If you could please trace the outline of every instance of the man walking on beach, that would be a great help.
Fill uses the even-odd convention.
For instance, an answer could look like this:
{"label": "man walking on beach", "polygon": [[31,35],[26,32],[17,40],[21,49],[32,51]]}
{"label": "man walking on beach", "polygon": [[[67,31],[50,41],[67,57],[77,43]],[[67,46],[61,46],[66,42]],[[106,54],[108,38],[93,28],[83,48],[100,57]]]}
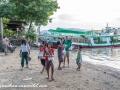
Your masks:
{"label": "man walking on beach", "polygon": [[65,46],[65,52],[63,64],[64,66],[62,67],[65,67],[65,62],[67,56],[68,68],[69,66],[69,53],[72,42],[71,39],[70,41],[67,35],[65,39],[63,42],[63,43]]}

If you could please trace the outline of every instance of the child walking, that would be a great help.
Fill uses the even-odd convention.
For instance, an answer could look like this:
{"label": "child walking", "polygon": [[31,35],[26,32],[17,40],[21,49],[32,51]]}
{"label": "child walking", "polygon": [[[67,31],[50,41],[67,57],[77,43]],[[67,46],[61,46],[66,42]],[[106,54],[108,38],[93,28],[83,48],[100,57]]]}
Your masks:
{"label": "child walking", "polygon": [[30,53],[30,48],[28,44],[27,44],[25,40],[22,40],[22,42],[20,50],[20,57],[22,55],[21,65],[22,67],[21,71],[23,71],[24,67],[24,58],[26,61],[26,68],[28,68],[28,56]]}
{"label": "child walking", "polygon": [[82,46],[81,45],[77,48],[79,48],[78,51],[77,58],[76,59],[76,63],[78,67],[77,70],[80,71],[82,59],[82,54],[81,49],[82,51]]}
{"label": "child walking", "polygon": [[44,44],[41,44],[39,49],[38,60],[41,60],[41,64],[43,65],[43,68],[41,72],[42,74],[45,68],[45,57],[43,57],[45,49],[46,49],[46,45],[45,47]]}
{"label": "child walking", "polygon": [[49,43],[48,46],[45,51],[44,54],[46,62],[46,66],[47,74],[48,75],[47,79],[49,79],[49,70],[51,67],[51,80],[54,80],[53,76],[54,70],[54,65],[52,61],[53,59],[52,58],[54,54],[54,51],[51,47],[51,43]]}
{"label": "child walking", "polygon": [[64,47],[61,41],[59,41],[57,42],[58,46],[57,49],[58,55],[59,65],[58,66],[58,70],[62,70],[61,64],[63,61],[63,55],[64,57],[63,52]]}

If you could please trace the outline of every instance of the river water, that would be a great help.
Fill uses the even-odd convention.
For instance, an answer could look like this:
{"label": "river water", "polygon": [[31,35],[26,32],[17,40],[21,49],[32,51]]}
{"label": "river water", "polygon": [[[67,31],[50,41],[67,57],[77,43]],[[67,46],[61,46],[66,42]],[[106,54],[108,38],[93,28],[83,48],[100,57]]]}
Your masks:
{"label": "river water", "polygon": [[[103,65],[115,68],[119,70],[120,70],[120,48],[95,48],[91,49],[83,49],[82,52],[82,56],[83,62],[90,62],[88,63]],[[75,60],[76,59],[77,51],[71,51],[71,53],[70,58]]]}

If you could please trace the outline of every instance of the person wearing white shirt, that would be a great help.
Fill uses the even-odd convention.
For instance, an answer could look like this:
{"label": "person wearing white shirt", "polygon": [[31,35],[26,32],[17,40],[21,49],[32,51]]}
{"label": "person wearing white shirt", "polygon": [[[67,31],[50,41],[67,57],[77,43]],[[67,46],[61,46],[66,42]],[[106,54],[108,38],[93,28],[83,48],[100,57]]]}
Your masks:
{"label": "person wearing white shirt", "polygon": [[13,50],[14,52],[16,47],[10,43],[9,42],[8,48],[13,54]]}
{"label": "person wearing white shirt", "polygon": [[4,36],[3,37],[3,41],[2,39],[3,44],[3,48],[4,48],[5,55],[9,55],[7,54],[8,50],[8,43],[9,41],[7,40],[9,39]]}
{"label": "person wearing white shirt", "polygon": [[21,65],[22,67],[21,72],[24,68],[24,58],[26,61],[26,68],[28,68],[28,58],[27,58],[30,53],[30,49],[29,44],[27,44],[25,40],[22,40],[22,42],[20,50],[20,54],[22,58],[21,61]]}

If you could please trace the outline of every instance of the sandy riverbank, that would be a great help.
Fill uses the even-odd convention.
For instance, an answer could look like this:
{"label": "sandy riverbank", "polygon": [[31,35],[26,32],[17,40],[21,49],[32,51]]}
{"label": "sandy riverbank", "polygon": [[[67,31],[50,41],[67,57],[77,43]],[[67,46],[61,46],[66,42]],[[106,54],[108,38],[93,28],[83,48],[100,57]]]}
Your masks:
{"label": "sandy riverbank", "polygon": [[49,82],[46,78],[47,75],[45,71],[43,74],[40,74],[40,72],[42,68],[41,62],[37,60],[38,51],[36,50],[31,50],[31,55],[29,56],[33,59],[29,62],[29,67],[33,70],[25,69],[24,71],[20,71],[21,66],[20,65],[21,58],[19,56],[19,49],[18,47],[14,53],[9,53],[9,55],[8,56],[4,56],[4,53],[0,53],[0,85],[8,85],[12,83],[12,85],[31,85],[36,83],[37,84],[42,85],[46,85],[49,87],[45,88],[36,87],[28,88],[15,87],[13,88],[0,88],[0,90],[120,90],[120,73],[118,70],[105,66],[97,65],[93,65],[89,63],[83,61],[81,71],[77,71],[76,69],[76,65],[75,60],[73,60],[71,59],[69,68],[65,68],[62,70],[57,70],[58,60],[56,54],[54,60],[55,70],[54,75],[55,81]]}

